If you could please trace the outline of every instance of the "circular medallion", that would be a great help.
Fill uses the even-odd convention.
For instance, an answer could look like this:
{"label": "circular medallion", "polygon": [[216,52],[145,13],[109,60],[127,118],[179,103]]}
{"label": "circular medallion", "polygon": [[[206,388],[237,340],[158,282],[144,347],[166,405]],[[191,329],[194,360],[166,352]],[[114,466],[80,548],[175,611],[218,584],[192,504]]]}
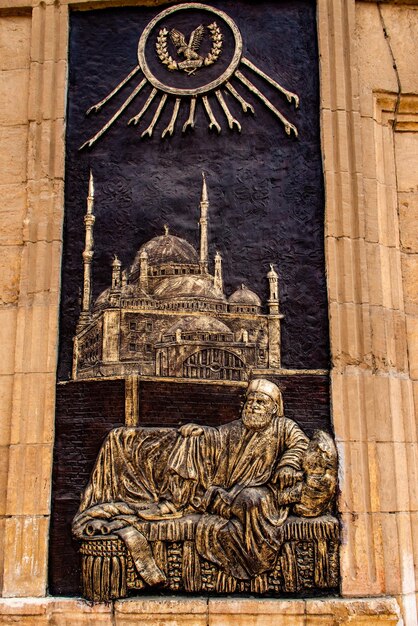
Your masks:
{"label": "circular medallion", "polygon": [[217,88],[228,81],[236,70],[241,60],[242,52],[242,37],[235,23],[225,12],[200,3],[187,3],[168,8],[160,13],[150,22],[141,35],[138,46],[138,59],[141,70],[153,87],[162,91],[179,97],[201,95]]}

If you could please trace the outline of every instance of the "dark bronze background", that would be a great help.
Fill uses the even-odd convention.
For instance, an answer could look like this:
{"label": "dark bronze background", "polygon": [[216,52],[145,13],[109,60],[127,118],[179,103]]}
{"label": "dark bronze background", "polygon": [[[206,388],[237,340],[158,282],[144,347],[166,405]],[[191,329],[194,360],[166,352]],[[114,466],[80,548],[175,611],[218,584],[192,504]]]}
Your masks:
{"label": "dark bronze background", "polygon": [[[300,96],[301,104],[298,111],[268,85],[244,68],[244,72],[299,129],[299,139],[287,136],[277,119],[235,79],[231,82],[256,108],[256,116],[243,115],[238,104],[230,97],[227,104],[243,125],[241,134],[227,130],[225,122],[220,136],[209,132],[203,105],[198,104],[196,129],[183,137],[179,131],[188,114],[188,106],[182,105],[174,137],[162,141],[161,134],[171,115],[171,105],[166,107],[152,139],[140,140],[140,134],[148,124],[148,119],[137,128],[125,124],[137,113],[150,89],[145,90],[91,150],[77,151],[81,144],[95,133],[128,96],[140,79],[134,79],[97,115],[85,116],[85,111],[104,96],[137,64],[137,43],[144,26],[162,9],[142,7],[73,12],[71,17],[66,169],[66,193],[58,381],[67,381],[71,375],[72,341],[80,308],[85,207],[90,166],[94,172],[96,193],[94,237],[93,298],[110,284],[112,256],[117,253],[124,267],[131,262],[140,245],[162,231],[166,222],[172,232],[197,246],[201,171],[206,171],[209,190],[209,253],[212,260],[216,249],[222,253],[226,293],[230,293],[243,281],[266,301],[269,262],[277,264],[282,314],[282,366],[290,368],[327,368],[329,364],[328,325],[323,238],[324,197],[319,132],[318,58],[314,1],[294,0],[285,2],[214,2],[210,5],[226,11],[236,22],[243,36],[245,56],[283,85]],[[79,561],[69,527],[103,438],[111,427],[124,423],[124,381],[102,381],[93,383],[71,383],[57,386],[56,437],[50,558],[50,593],[72,595],[79,593]],[[174,425],[190,420],[213,424],[222,423],[238,415],[241,390],[226,391],[219,406],[213,404],[212,390],[183,382],[173,410],[164,387],[140,386],[140,421],[147,425]],[[286,377],[284,398],[286,414],[311,433],[316,426],[331,431],[327,376]],[[212,107],[221,121],[223,114],[213,98]],[[189,33],[198,25],[192,22]]]}

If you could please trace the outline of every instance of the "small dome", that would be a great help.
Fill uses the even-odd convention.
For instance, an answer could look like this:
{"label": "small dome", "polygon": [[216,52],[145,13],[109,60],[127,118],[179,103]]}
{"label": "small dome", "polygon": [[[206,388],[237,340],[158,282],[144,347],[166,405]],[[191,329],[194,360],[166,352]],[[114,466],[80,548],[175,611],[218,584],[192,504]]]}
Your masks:
{"label": "small dome", "polygon": [[243,284],[229,297],[228,302],[231,304],[237,304],[249,306],[254,306],[261,307],[261,301],[257,294],[249,289]]}
{"label": "small dome", "polygon": [[182,276],[175,276],[166,278],[157,285],[153,295],[158,298],[170,299],[185,298],[189,297],[194,298],[214,300],[220,302],[224,302],[225,298],[223,294],[219,293],[214,287],[212,281],[208,278],[197,275],[186,275]]}
{"label": "small dome", "polygon": [[110,288],[108,288],[103,291],[100,294],[95,301],[93,307],[93,311],[109,306],[110,302]]}
{"label": "small dome", "polygon": [[227,334],[231,334],[231,331],[227,325],[215,318],[200,315],[198,316],[187,316],[180,319],[167,330],[163,335],[170,335],[175,334],[178,329],[184,332],[200,331],[207,332]]}

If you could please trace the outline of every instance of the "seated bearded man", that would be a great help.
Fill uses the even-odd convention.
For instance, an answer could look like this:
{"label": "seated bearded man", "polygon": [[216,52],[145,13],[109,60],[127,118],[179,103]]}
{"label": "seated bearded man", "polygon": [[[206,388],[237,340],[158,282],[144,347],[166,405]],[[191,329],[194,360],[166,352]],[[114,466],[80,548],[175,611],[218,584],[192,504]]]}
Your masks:
{"label": "seated bearded man", "polygon": [[74,534],[80,538],[96,532],[112,532],[125,540],[139,573],[149,585],[164,581],[164,575],[155,564],[147,541],[138,528],[138,520],[157,520],[199,513],[195,537],[196,549],[202,557],[216,564],[225,573],[239,579],[247,580],[273,567],[278,550],[282,543],[281,528],[287,517],[289,507],[280,503],[280,493],[296,485],[302,478],[301,465],[309,440],[295,422],[284,417],[281,392],[275,384],[263,379],[255,379],[249,385],[241,419],[215,428],[188,424],[179,429],[125,428],[112,431],[103,446],[73,525]]}

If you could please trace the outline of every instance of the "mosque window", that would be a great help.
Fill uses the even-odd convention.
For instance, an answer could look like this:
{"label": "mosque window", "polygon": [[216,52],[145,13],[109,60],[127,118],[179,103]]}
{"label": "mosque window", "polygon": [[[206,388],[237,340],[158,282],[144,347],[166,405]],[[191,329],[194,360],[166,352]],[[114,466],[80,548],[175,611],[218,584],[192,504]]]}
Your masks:
{"label": "mosque window", "polygon": [[129,351],[133,352],[136,351],[136,344],[134,343],[130,343],[129,346]]}
{"label": "mosque window", "polygon": [[152,332],[153,328],[153,324],[152,320],[148,320],[150,321],[146,321],[146,325],[145,328],[146,332]]}
{"label": "mosque window", "polygon": [[137,326],[135,322],[130,322],[129,327],[131,331],[135,331],[137,328]]}

